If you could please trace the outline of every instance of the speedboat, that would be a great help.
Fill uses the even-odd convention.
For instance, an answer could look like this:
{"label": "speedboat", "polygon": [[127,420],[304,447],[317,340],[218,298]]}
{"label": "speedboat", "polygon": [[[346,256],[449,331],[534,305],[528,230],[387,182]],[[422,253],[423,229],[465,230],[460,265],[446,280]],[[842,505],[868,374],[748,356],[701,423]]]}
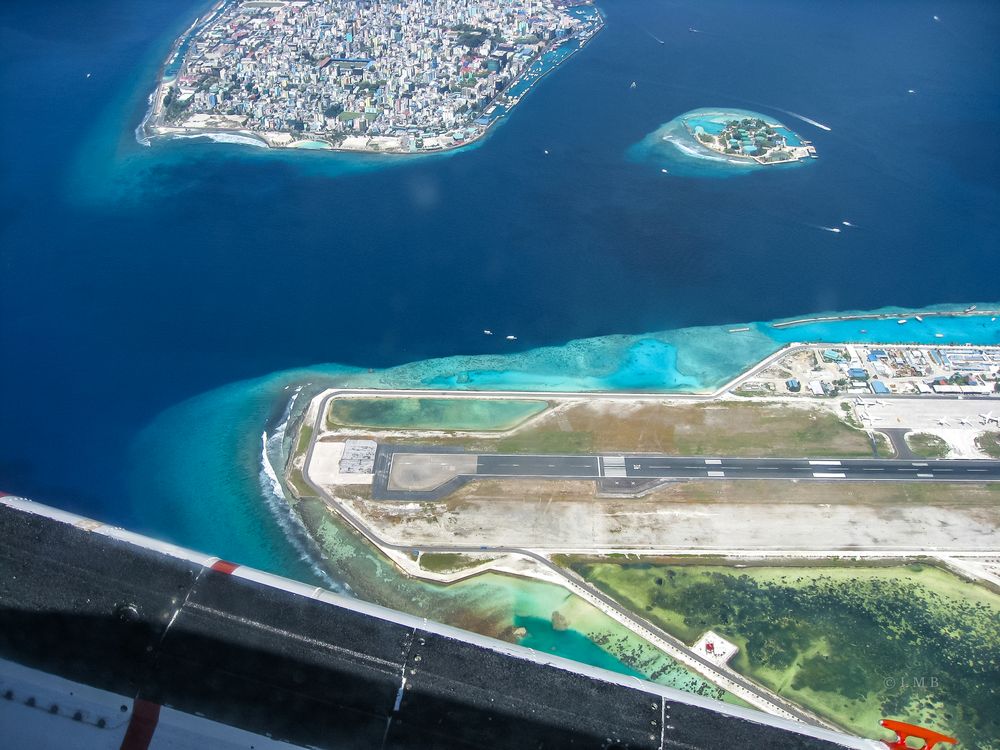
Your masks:
{"label": "speedboat", "polygon": [[517,337],[513,335],[508,335],[507,337],[506,335],[506,340],[511,341],[517,340]]}

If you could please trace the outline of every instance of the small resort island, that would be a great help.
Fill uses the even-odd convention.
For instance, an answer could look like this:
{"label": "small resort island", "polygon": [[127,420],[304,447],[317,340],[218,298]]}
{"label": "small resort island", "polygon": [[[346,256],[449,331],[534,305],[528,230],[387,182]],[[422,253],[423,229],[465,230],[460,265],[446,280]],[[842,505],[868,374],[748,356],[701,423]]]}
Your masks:
{"label": "small resort island", "polygon": [[633,161],[650,162],[662,167],[661,171],[678,176],[728,176],[755,169],[779,165],[794,166],[818,157],[814,145],[773,117],[746,110],[714,108],[699,108],[680,115],[659,127],[629,149],[628,155]]}
{"label": "small resort island", "polygon": [[472,4],[460,0],[406,1],[374,4],[352,0],[222,0],[194,23],[175,43],[150,100],[150,109],[135,135],[146,146],[155,138],[188,138],[206,136],[218,141],[271,147],[399,153],[430,152],[463,146],[483,135],[490,126],[516,105],[532,85],[579,49],[604,25],[601,15],[591,4],[569,0],[485,0]]}
{"label": "small resort island", "polygon": [[716,152],[730,156],[752,159],[760,164],[779,164],[815,156],[815,148],[778,122],[769,122],[762,116],[729,116],[726,112],[714,117],[700,116],[684,122],[699,143]]}

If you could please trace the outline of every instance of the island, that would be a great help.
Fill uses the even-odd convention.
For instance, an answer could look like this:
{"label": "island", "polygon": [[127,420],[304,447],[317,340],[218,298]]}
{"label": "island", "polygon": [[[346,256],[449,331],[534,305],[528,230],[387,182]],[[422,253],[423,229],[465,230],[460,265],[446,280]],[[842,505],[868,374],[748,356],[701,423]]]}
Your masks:
{"label": "island", "polygon": [[178,38],[164,66],[145,118],[137,130],[137,140],[148,146],[153,138],[187,138],[207,136],[214,140],[270,147],[402,153],[430,152],[463,146],[481,137],[488,128],[516,105],[532,85],[582,47],[604,24],[595,7],[566,0],[486,0],[473,4],[452,0],[429,4],[416,0],[375,4],[346,0],[223,0]]}
{"label": "island", "polygon": [[629,149],[628,158],[638,162],[650,162],[661,167],[661,171],[676,176],[725,177],[775,165],[795,166],[817,158],[815,146],[773,117],[746,110],[727,108],[700,108],[686,112],[663,124]]}
{"label": "island", "polygon": [[712,116],[700,115],[684,120],[685,125],[700,144],[718,153],[740,158],[751,159],[760,164],[780,164],[816,156],[815,148],[808,142],[802,139],[779,122],[773,121],[769,122],[761,115],[731,116],[727,113],[719,113]]}
{"label": "island", "polygon": [[[280,431],[288,436],[282,464],[269,470],[283,479],[288,501],[322,556],[328,556],[341,576],[357,565],[351,586],[362,586],[376,563],[381,582],[396,574],[425,584],[404,591],[407,602],[432,594],[448,606],[465,592],[501,591],[542,584],[562,587],[565,593],[544,595],[531,616],[488,626],[478,612],[471,622],[482,632],[550,652],[555,641],[537,641],[528,631],[583,633],[628,669],[685,690],[750,706],[786,719],[871,736],[885,716],[955,732],[965,746],[980,747],[998,731],[990,700],[970,701],[993,688],[988,666],[997,655],[1000,578],[996,539],[1000,518],[995,499],[1000,463],[1000,346],[938,342],[936,326],[946,318],[972,316],[976,308],[859,313],[844,319],[927,327],[927,343],[792,341],[713,389],[695,392],[468,390],[333,384],[293,392]],[[751,330],[743,326],[729,329],[734,345]],[[776,324],[808,331],[809,318]],[[903,690],[897,664],[913,665]],[[999,311],[991,308],[975,316],[994,324]]]}

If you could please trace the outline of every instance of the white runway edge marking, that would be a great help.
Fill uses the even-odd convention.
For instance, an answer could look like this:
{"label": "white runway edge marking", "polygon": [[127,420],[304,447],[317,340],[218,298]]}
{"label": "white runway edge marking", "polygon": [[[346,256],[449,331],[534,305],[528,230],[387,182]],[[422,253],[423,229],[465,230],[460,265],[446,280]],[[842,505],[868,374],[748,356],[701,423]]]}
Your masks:
{"label": "white runway edge marking", "polygon": [[705,459],[705,464],[708,465],[718,465],[722,463],[722,459]]}
{"label": "white runway edge marking", "polygon": [[831,472],[813,472],[813,478],[844,478],[846,477],[845,473]]}
{"label": "white runway edge marking", "polygon": [[914,467],[926,467],[929,465],[925,462],[913,462],[910,464]]}
{"label": "white runway edge marking", "polygon": [[815,466],[842,466],[841,462],[838,460],[810,460],[808,464]]}
{"label": "white runway edge marking", "polygon": [[708,471],[707,474],[710,477],[723,477],[725,476],[725,472],[723,471]]}

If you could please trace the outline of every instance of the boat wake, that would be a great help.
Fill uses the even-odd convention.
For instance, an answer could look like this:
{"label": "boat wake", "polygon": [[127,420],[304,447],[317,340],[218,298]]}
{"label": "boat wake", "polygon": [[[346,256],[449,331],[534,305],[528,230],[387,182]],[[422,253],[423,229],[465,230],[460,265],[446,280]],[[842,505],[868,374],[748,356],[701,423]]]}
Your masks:
{"label": "boat wake", "polygon": [[298,395],[298,390],[290,400],[280,423],[270,436],[264,431],[261,436],[262,446],[259,478],[262,491],[267,507],[288,541],[298,554],[301,561],[308,565],[315,576],[328,588],[339,593],[350,594],[350,588],[344,584],[333,579],[320,564],[321,553],[302,522],[289,505],[281,482],[269,457],[272,452],[280,455],[282,445],[291,410]]}
{"label": "boat wake", "polygon": [[832,128],[817,121],[794,112],[788,110],[778,109],[782,112],[825,131],[831,132]]}

